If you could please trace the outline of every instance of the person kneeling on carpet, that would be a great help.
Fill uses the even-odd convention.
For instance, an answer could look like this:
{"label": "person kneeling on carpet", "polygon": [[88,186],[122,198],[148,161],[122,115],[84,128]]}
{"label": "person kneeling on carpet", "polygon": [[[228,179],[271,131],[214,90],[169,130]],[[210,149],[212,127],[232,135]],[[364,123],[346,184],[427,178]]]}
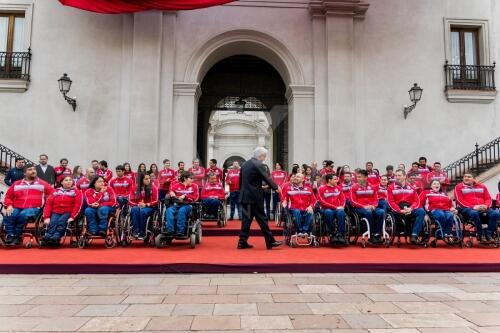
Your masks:
{"label": "person kneeling on carpet", "polygon": [[44,223],[49,225],[43,238],[44,241],[52,245],[58,245],[61,239],[66,233],[67,224],[75,220],[80,212],[83,201],[83,196],[80,190],[76,189],[73,185],[73,178],[69,175],[65,175],[61,182],[61,187],[57,188],[48,198],[43,213]]}
{"label": "person kneeling on carpet", "polygon": [[[193,174],[190,172],[183,172],[179,179],[179,182],[174,184],[171,188],[170,197],[175,202],[165,211],[166,229],[168,234],[172,235],[176,232],[175,237],[184,237],[188,218],[192,210],[192,206],[189,204],[198,200],[199,196],[199,192],[197,184],[193,183]],[[175,220],[175,214],[177,214],[177,218]]]}
{"label": "person kneeling on carpet", "polygon": [[208,182],[204,186],[201,192],[201,198],[203,206],[203,210],[206,215],[216,218],[218,214],[219,205],[221,204],[221,201],[225,199],[225,193],[223,185],[217,181],[217,175],[212,173],[208,176]]}
{"label": "person kneeling on carpet", "polygon": [[298,173],[292,178],[292,182],[283,189],[282,198],[282,204],[284,208],[289,207],[289,213],[293,216],[295,225],[297,230],[297,237],[307,237],[309,233],[311,233],[313,219],[314,207],[317,201],[312,188],[310,185],[304,184],[304,174]]}

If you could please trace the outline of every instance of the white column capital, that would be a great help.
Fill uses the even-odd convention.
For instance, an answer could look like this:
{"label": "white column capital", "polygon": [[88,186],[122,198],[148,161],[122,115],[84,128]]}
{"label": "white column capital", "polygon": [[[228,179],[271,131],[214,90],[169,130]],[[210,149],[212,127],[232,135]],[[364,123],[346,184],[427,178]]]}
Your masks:
{"label": "white column capital", "polygon": [[285,96],[289,104],[292,103],[295,98],[314,98],[314,86],[308,85],[291,85],[286,88]]}
{"label": "white column capital", "polygon": [[181,82],[174,82],[173,86],[173,90],[174,96],[192,96],[198,101],[201,96],[201,88],[199,83]]}
{"label": "white column capital", "polygon": [[310,2],[309,9],[310,13],[313,18],[317,17],[334,16],[343,16],[352,17],[356,19],[363,19],[369,7],[369,3],[362,0],[315,0]]}

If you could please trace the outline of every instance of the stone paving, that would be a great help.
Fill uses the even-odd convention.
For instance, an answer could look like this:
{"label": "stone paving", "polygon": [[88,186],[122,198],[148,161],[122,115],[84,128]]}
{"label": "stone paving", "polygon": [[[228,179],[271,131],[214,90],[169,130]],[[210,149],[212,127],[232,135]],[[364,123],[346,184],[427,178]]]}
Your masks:
{"label": "stone paving", "polygon": [[466,273],[402,274],[226,274],[190,275],[0,275],[0,331],[34,331],[39,332],[80,331],[96,332],[115,331],[154,331],[185,332],[189,331],[236,332],[299,332],[303,333],[344,332],[400,333],[479,332],[500,332],[500,273]]}

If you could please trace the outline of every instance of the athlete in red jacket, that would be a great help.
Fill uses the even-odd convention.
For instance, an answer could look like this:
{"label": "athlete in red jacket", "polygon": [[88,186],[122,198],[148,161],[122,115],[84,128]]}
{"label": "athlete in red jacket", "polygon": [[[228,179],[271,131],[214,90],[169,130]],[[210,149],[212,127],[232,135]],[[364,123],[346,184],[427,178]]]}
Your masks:
{"label": "athlete in red jacket", "polygon": [[418,240],[418,236],[423,229],[425,214],[424,209],[420,207],[420,201],[418,196],[417,189],[406,181],[406,172],[403,170],[396,170],[396,182],[390,185],[387,192],[388,200],[389,205],[394,212],[415,221],[413,225],[411,239],[411,243],[416,244]]}
{"label": "athlete in red jacket", "polygon": [[433,180],[437,180],[440,182],[442,191],[446,193],[448,187],[450,183],[446,172],[442,171],[440,162],[435,162],[434,164],[433,171],[431,171],[427,174],[426,183],[430,186]]}
{"label": "athlete in red jacket", "polygon": [[212,216],[217,216],[218,210],[221,203],[225,198],[225,194],[224,187],[221,183],[217,181],[217,174],[210,174],[208,180],[204,186],[201,192],[201,199],[204,210],[205,213]]}
{"label": "athlete in red jacket", "polygon": [[24,166],[24,179],[16,181],[9,187],[6,193],[4,203],[6,209],[3,223],[4,223],[6,235],[5,241],[6,245],[18,245],[22,243],[22,236],[25,225],[28,219],[33,218],[39,215],[45,200],[54,190],[50,185],[37,177],[36,169],[34,165],[29,164]]}
{"label": "athlete in red jacket", "polygon": [[368,174],[368,176],[367,181],[370,185],[378,187],[380,183],[380,176],[378,172],[379,171],[374,170],[373,167],[373,162],[367,162],[366,165],[366,170]]}
{"label": "athlete in red jacket", "polygon": [[215,159],[210,159],[209,164],[209,168],[207,168],[205,174],[206,172],[206,174],[207,179],[210,174],[215,174],[217,178],[216,179],[218,183],[222,183],[223,177],[223,171],[219,168],[217,166],[217,160]]}
{"label": "athlete in red jacket", "polygon": [[238,216],[241,220],[241,209],[239,201],[240,179],[240,167],[238,161],[234,161],[232,167],[228,171],[226,175],[226,179],[225,181],[229,186],[230,195],[229,193],[230,211],[229,220],[233,220],[235,212],[237,209]]}
{"label": "athlete in red jacket", "polygon": [[151,183],[151,175],[141,173],[139,177],[137,186],[131,191],[129,203],[131,208],[130,211],[131,222],[133,230],[132,233],[134,238],[143,240],[146,236],[146,224],[149,217],[152,216],[157,208],[159,197],[158,188]]}
{"label": "athlete in red jacket", "polygon": [[[197,185],[193,181],[193,174],[189,172],[184,172],[180,177],[178,182],[171,187],[170,194],[170,198],[175,198],[178,202],[171,205],[165,212],[165,217],[167,233],[172,234],[173,235],[175,231],[178,237],[184,237],[188,218],[192,210],[192,205],[189,204],[198,200],[199,196],[199,190]],[[175,220],[174,216],[177,212],[177,219]]]}
{"label": "athlete in red jacket", "polygon": [[369,224],[371,234],[369,240],[374,243],[381,243],[382,229],[385,215],[385,211],[378,207],[378,187],[368,183],[368,172],[365,170],[359,170],[357,173],[357,183],[351,187],[351,200],[350,202],[360,219],[366,219]]}
{"label": "athlete in red jacket", "polygon": [[72,171],[68,166],[68,159],[64,158],[63,157],[60,161],[60,165],[54,168],[54,170],[56,178],[55,186],[56,188],[61,186],[62,179],[66,176],[68,175],[72,176]]}
{"label": "athlete in red jacket", "polygon": [[203,186],[206,175],[205,169],[201,166],[200,167],[200,162],[198,159],[194,159],[192,167],[188,169],[188,173],[189,171],[193,176],[193,183],[197,185],[200,192]]}
{"label": "athlete in red jacket", "polygon": [[106,161],[104,160],[103,160],[99,162],[99,168],[96,175],[98,176],[102,176],[105,182],[105,185],[107,185],[112,178],[113,176],[112,170],[108,169],[108,165]]}
{"label": "athlete in red jacket", "polygon": [[292,183],[283,189],[282,202],[283,207],[289,207],[289,213],[293,216],[297,231],[299,237],[304,236],[310,233],[312,225],[314,208],[317,201],[313,191],[312,187],[308,185],[304,185],[304,175],[298,172],[292,179]]}
{"label": "athlete in red jacket", "polygon": [[[459,211],[464,217],[464,218],[474,222],[477,230],[477,235],[479,239],[488,241],[492,240],[493,233],[496,231],[500,216],[500,212],[496,210],[491,209],[492,199],[486,186],[476,182],[472,174],[466,172],[463,176],[463,182],[457,185],[454,191],[455,197]],[[488,222],[488,227],[485,233],[483,233],[481,218],[482,214],[486,215]]]}
{"label": "athlete in red jacket", "polygon": [[87,222],[88,233],[93,236],[97,235],[105,237],[107,229],[109,215],[114,213],[117,205],[116,196],[112,188],[106,185],[103,176],[96,176],[91,181],[88,188],[85,192],[85,198],[87,205],[87,207],[84,212]]}
{"label": "athlete in red jacket", "polygon": [[[325,219],[325,222],[327,226],[327,230],[330,235],[330,241],[333,243],[345,243],[345,212],[344,210],[346,201],[341,187],[338,183],[338,177],[335,175],[329,174],[325,176],[326,184],[322,185],[318,188],[318,194],[317,196],[320,203],[321,211]],[[334,235],[334,229],[333,222],[335,218],[337,221],[337,229]]]}
{"label": "athlete in red jacket", "polygon": [[45,205],[43,214],[45,224],[48,224],[47,230],[44,236],[44,241],[54,244],[59,244],[61,239],[66,233],[67,224],[75,220],[81,211],[83,200],[83,196],[80,190],[76,189],[73,185],[72,177],[69,175],[63,178],[61,182],[61,187],[57,189],[49,196]]}
{"label": "athlete in red jacket", "polygon": [[159,197],[160,201],[163,201],[168,193],[170,189],[171,184],[175,177],[175,170],[171,168],[171,164],[170,160],[166,159],[163,162],[164,168],[160,171],[158,176],[159,188]]}
{"label": "athlete in red jacket", "polygon": [[113,190],[115,192],[116,198],[120,208],[121,208],[128,203],[130,195],[134,188],[134,184],[129,178],[125,177],[125,169],[123,165],[118,165],[115,170],[117,177],[113,178],[109,183],[109,185]]}
{"label": "athlete in red jacket", "polygon": [[431,214],[440,227],[436,232],[436,234],[443,238],[452,236],[452,228],[454,221],[454,215],[457,211],[453,206],[451,200],[446,193],[442,190],[440,181],[437,179],[431,181],[429,190],[426,190],[421,193],[419,198],[422,209],[423,208]]}

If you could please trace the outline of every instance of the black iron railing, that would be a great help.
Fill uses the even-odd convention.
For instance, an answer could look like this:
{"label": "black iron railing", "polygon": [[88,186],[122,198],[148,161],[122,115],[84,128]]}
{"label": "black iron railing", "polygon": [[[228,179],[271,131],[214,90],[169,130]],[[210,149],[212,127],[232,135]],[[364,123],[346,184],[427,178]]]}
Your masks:
{"label": "black iron railing", "polygon": [[28,49],[28,52],[0,52],[0,79],[19,79],[23,80],[30,81],[30,66],[32,54],[31,53],[31,49]]}
{"label": "black iron railing", "polygon": [[495,70],[496,62],[492,66],[472,65],[449,65],[447,60],[444,69],[445,69],[446,83],[446,90],[451,89],[478,90],[495,90]]}
{"label": "black iron railing", "polygon": [[24,159],[25,163],[29,163],[34,164],[33,162],[29,160],[1,144],[0,145],[0,174],[5,174],[7,173],[9,169],[13,168],[15,165],[15,160],[18,158]]}
{"label": "black iron railing", "polygon": [[494,166],[500,162],[500,136],[494,140],[481,147],[476,143],[474,151],[445,167],[444,170],[448,175],[451,185],[453,186],[461,182],[463,174],[469,171],[476,176]]}

